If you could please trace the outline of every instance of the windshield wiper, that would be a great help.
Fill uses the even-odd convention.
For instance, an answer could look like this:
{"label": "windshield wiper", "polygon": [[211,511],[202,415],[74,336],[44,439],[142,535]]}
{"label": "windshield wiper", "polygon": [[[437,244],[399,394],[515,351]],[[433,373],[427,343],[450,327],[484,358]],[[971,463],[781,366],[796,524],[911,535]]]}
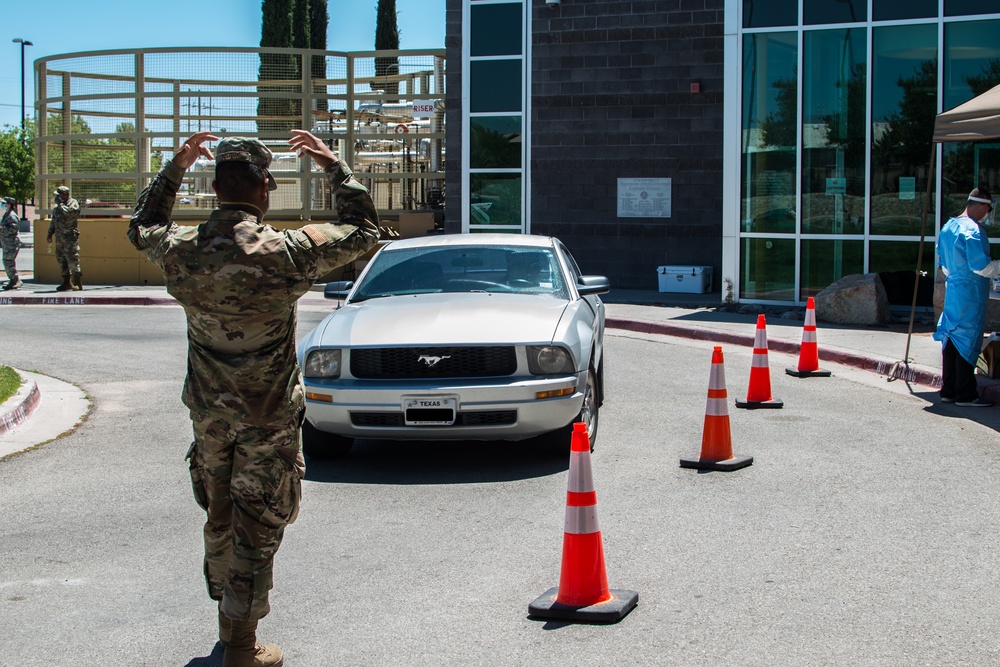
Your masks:
{"label": "windshield wiper", "polygon": [[398,296],[393,293],[383,293],[381,294],[369,295],[357,297],[352,299],[351,303],[359,303],[371,299],[377,299]]}

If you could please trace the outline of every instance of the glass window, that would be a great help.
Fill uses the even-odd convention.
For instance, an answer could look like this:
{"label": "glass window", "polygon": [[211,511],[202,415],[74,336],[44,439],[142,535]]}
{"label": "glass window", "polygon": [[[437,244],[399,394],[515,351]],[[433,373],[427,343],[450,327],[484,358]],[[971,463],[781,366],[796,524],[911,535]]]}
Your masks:
{"label": "glass window", "polygon": [[945,0],[944,7],[944,12],[945,16],[956,16],[995,13],[1000,13],[1000,7],[998,7],[996,0]]}
{"label": "glass window", "polygon": [[[946,24],[944,30],[944,61],[942,70],[944,78],[944,109],[950,109],[1000,84],[1000,49],[996,37],[1000,20],[953,23]],[[942,180],[942,209],[939,216],[942,223],[964,209],[968,193],[975,187],[983,186],[994,192],[1000,192],[1000,151],[996,141],[975,143],[950,143],[940,144],[943,157]]]}
{"label": "glass window", "polygon": [[522,4],[507,3],[473,6],[470,12],[470,56],[511,55],[520,55],[522,51],[522,38],[524,33],[522,17]]}
{"label": "glass window", "polygon": [[472,169],[494,168],[521,168],[521,116],[500,116],[482,117],[470,117],[470,165]]}
{"label": "glass window", "polygon": [[798,0],[743,0],[743,28],[761,27],[792,26],[798,25]]}
{"label": "glass window", "polygon": [[938,0],[908,0],[904,2],[900,0],[873,0],[873,21],[880,21],[925,18],[935,18],[938,14]]}
{"label": "glass window", "polygon": [[803,24],[808,25],[867,21],[867,0],[803,0]]}
{"label": "glass window", "polygon": [[748,299],[794,301],[795,265],[795,239],[751,238],[743,238],[742,242],[740,299]]}
{"label": "glass window", "polygon": [[[927,182],[931,140],[936,112],[937,86],[937,25],[930,24],[877,28],[873,32],[872,101],[871,194],[870,215],[871,233],[879,235],[920,235],[924,203],[927,193]],[[934,221],[935,195],[932,184],[928,219]]]}
{"label": "glass window", "polygon": [[742,152],[741,215],[743,231],[779,233],[795,233],[797,117],[797,34],[787,33],[744,35]]}
{"label": "glass window", "polygon": [[522,59],[513,60],[487,61],[474,61],[470,63],[470,112],[522,112]]}
{"label": "glass window", "polygon": [[866,47],[865,28],[806,32],[804,43],[803,110],[801,223],[803,233],[863,233],[865,214],[866,94]]}
{"label": "glass window", "polygon": [[522,176],[518,174],[472,173],[470,177],[470,225],[521,225],[521,188]]}
{"label": "glass window", "polygon": [[801,245],[800,300],[805,300],[810,296],[814,296],[820,291],[845,276],[864,272],[864,240],[821,239],[803,239]]}
{"label": "glass window", "polygon": [[1000,83],[1000,43],[997,38],[997,33],[1000,29],[1000,21],[977,21],[971,22],[947,23],[944,29],[944,109],[947,110],[959,105]]}

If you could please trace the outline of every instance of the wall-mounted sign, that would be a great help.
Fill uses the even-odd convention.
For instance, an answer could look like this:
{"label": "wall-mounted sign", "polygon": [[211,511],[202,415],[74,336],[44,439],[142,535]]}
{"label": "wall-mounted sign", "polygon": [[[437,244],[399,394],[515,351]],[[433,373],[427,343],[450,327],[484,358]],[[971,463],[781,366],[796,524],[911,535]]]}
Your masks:
{"label": "wall-mounted sign", "polygon": [[671,217],[671,205],[672,187],[670,178],[617,178],[617,218],[633,217],[667,218]]}
{"label": "wall-mounted sign", "polygon": [[915,200],[916,181],[915,177],[899,177],[899,200]]}
{"label": "wall-mounted sign", "polygon": [[846,178],[826,178],[826,194],[831,195],[842,195],[846,194]]}

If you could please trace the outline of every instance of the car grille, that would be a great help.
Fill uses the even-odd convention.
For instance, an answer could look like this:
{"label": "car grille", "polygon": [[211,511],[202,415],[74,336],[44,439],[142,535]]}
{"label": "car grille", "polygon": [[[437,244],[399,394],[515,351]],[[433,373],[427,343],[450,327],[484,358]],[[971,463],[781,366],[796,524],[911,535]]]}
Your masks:
{"label": "car grille", "polygon": [[470,378],[513,375],[517,368],[515,347],[460,347],[392,348],[352,349],[350,355],[350,371],[355,378],[372,379]]}
{"label": "car grille", "polygon": [[[517,410],[504,410],[502,411],[458,412],[454,426],[512,425],[517,422]],[[367,427],[400,427],[404,425],[403,415],[399,413],[371,413],[351,412],[351,421],[354,426]]]}

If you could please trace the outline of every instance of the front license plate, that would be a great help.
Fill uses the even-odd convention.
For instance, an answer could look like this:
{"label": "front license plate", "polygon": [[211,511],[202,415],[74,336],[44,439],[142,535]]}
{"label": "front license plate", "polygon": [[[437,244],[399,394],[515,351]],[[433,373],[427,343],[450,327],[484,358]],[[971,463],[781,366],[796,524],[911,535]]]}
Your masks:
{"label": "front license plate", "polygon": [[402,407],[404,414],[404,422],[406,426],[443,425],[454,425],[457,408],[457,397],[445,397],[425,396],[423,397],[404,397],[402,401]]}

